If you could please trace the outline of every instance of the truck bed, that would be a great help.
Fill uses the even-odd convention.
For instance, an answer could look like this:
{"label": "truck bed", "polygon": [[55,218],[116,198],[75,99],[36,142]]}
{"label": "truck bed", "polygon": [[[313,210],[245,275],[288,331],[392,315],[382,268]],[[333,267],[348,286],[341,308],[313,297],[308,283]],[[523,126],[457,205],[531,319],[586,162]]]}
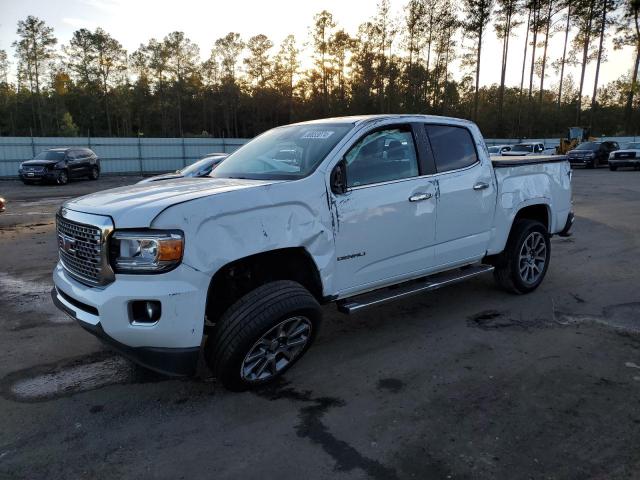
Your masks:
{"label": "truck bed", "polygon": [[490,156],[494,168],[509,167],[547,163],[560,162],[569,160],[566,155],[542,155],[538,156]]}

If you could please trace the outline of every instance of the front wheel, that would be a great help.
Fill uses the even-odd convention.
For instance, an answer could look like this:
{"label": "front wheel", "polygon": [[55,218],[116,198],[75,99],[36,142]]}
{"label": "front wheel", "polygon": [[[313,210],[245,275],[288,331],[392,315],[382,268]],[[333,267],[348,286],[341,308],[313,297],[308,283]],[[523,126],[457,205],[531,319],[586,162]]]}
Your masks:
{"label": "front wheel", "polygon": [[57,185],[65,185],[68,183],[69,177],[68,179],[68,174],[66,170],[62,170],[58,175],[56,181]]}
{"label": "front wheel", "polygon": [[499,286],[512,293],[523,294],[533,291],[541,284],[546,274],[550,259],[550,244],[548,232],[544,225],[537,221],[525,219],[515,221],[505,249],[501,255],[494,271],[494,276]]}
{"label": "front wheel", "polygon": [[616,171],[617,169],[617,167],[615,166],[609,165],[609,169],[612,171]]}
{"label": "front wheel", "polygon": [[318,302],[302,285],[292,281],[274,281],[259,287],[239,299],[224,313],[205,345],[205,359],[215,375],[228,390],[241,391],[271,382],[280,376],[302,357],[315,338],[321,321],[321,311]]}

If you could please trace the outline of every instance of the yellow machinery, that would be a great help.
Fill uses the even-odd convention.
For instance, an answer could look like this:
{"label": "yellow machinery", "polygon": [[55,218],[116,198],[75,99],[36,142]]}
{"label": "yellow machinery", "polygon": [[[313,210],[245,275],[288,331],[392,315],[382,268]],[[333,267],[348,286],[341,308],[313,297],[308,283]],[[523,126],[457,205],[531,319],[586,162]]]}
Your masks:
{"label": "yellow machinery", "polygon": [[567,138],[561,138],[560,143],[556,148],[556,154],[563,155],[569,151],[575,149],[577,145],[585,141],[594,141],[598,139],[590,136],[590,129],[586,127],[570,127],[568,130],[568,134]]}

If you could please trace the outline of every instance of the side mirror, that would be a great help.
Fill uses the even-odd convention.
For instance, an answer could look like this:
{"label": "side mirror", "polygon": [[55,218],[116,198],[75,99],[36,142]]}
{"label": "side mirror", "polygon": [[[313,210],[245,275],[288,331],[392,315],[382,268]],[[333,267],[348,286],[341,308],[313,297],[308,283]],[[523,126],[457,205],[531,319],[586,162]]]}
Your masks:
{"label": "side mirror", "polygon": [[347,164],[345,159],[342,159],[334,168],[330,176],[330,183],[331,191],[335,194],[342,194],[346,193],[347,189]]}

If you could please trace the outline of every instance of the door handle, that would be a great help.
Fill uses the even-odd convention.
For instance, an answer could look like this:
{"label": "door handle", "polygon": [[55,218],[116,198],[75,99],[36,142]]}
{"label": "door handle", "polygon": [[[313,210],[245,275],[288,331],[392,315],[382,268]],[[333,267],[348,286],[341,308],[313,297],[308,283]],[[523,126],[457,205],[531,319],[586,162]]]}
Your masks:
{"label": "door handle", "polygon": [[489,188],[490,185],[488,183],[482,182],[477,182],[473,187],[473,189],[477,191],[482,190]]}
{"label": "door handle", "polygon": [[427,200],[431,198],[433,194],[429,193],[417,193],[408,198],[410,202],[417,202]]}

